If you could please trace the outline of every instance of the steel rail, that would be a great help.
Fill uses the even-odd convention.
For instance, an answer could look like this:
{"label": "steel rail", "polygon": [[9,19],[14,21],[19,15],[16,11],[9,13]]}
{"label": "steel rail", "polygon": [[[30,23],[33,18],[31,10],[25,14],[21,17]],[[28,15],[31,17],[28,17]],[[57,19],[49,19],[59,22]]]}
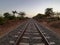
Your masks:
{"label": "steel rail", "polygon": [[13,45],[18,45],[20,43],[21,39],[25,32],[29,24],[30,23],[27,23],[24,28],[24,29],[21,33],[21,34],[18,38],[15,44]]}
{"label": "steel rail", "polygon": [[50,45],[48,41],[45,37],[40,30],[39,25],[38,27],[37,23],[34,23],[35,26],[39,32],[42,37],[44,41],[45,45]]}

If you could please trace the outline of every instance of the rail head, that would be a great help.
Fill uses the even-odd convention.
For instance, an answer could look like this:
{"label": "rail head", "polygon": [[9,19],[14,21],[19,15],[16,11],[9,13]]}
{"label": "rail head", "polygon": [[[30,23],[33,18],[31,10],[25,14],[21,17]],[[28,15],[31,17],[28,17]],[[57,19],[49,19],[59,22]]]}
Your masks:
{"label": "rail head", "polygon": [[29,24],[28,22],[25,26],[25,27],[21,34],[18,38],[16,42],[15,44],[14,42],[14,45],[18,45],[20,43],[21,39],[24,34],[24,33],[26,30]]}
{"label": "rail head", "polygon": [[41,35],[45,42],[45,45],[50,45],[48,41],[45,37],[40,30],[39,25],[38,27],[37,23],[34,23],[35,26]]}

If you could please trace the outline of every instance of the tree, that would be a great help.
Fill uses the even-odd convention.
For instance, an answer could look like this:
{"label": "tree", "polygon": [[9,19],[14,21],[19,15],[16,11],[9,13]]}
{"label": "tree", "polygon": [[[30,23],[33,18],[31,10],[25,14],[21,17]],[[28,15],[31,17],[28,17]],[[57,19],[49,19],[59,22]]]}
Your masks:
{"label": "tree", "polygon": [[52,8],[48,8],[45,10],[45,14],[46,16],[50,16],[54,15]]}
{"label": "tree", "polygon": [[22,19],[25,15],[25,12],[21,12],[17,14],[21,15]]}
{"label": "tree", "polygon": [[17,13],[17,11],[12,11],[12,12],[15,17],[15,13]]}
{"label": "tree", "polygon": [[11,16],[7,11],[5,14],[4,12],[4,17],[7,18],[9,18]]}
{"label": "tree", "polygon": [[36,19],[42,19],[44,15],[39,13],[37,15],[32,18]]}
{"label": "tree", "polygon": [[0,25],[2,25],[6,22],[5,21],[4,17],[1,17],[0,15]]}
{"label": "tree", "polygon": [[4,17],[6,20],[10,20],[15,19],[15,16],[10,14],[11,13],[6,12],[5,14],[4,12]]}

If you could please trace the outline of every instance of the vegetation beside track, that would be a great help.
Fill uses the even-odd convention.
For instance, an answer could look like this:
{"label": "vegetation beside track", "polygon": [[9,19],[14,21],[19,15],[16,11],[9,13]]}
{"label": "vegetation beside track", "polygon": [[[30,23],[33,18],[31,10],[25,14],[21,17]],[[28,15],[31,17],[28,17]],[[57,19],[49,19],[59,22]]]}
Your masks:
{"label": "vegetation beside track", "polygon": [[[45,14],[38,13],[37,15],[32,18],[36,20],[47,27],[51,28],[53,31],[57,32],[57,34],[60,34],[60,17],[59,16],[60,16],[60,13],[58,12],[58,13],[57,12],[55,13],[52,8],[48,8],[45,10]],[[57,14],[57,15],[56,14]],[[55,17],[56,16],[56,17]]]}
{"label": "vegetation beside track", "polygon": [[[26,13],[25,12],[21,12],[19,13],[15,11],[12,11],[12,13],[6,12],[2,15],[4,16],[0,16],[0,36],[4,35],[4,34],[9,32],[10,31],[14,29],[23,22],[29,19],[28,17],[25,17]],[[16,17],[16,15],[17,15],[17,16]],[[22,15],[23,15],[23,16],[22,17]]]}

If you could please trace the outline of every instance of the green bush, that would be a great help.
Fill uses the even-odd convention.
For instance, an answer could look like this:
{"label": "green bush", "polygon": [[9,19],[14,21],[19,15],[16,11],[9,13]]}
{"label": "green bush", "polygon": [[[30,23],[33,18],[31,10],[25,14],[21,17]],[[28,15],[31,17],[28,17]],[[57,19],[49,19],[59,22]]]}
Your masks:
{"label": "green bush", "polygon": [[17,17],[13,16],[9,16],[8,19],[11,20],[15,19]]}
{"label": "green bush", "polygon": [[17,19],[22,20],[26,19],[24,18],[26,17],[17,17]]}
{"label": "green bush", "polygon": [[3,25],[5,23],[5,19],[2,17],[0,17],[0,25]]}

